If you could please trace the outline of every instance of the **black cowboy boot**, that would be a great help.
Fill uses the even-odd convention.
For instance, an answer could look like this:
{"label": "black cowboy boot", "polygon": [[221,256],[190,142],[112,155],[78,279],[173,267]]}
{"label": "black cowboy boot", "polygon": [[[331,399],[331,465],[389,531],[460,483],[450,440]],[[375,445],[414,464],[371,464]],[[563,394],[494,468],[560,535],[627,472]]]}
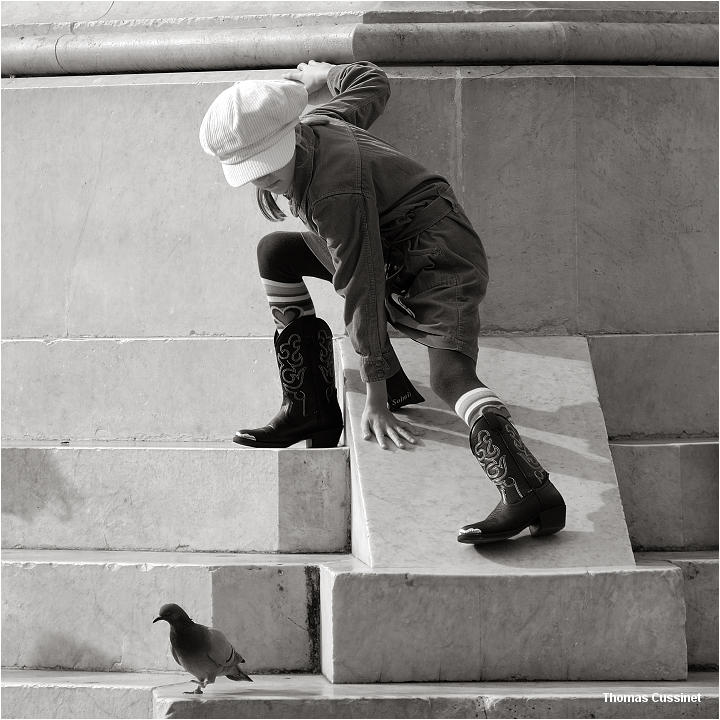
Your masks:
{"label": "black cowboy boot", "polygon": [[488,477],[500,491],[501,501],[485,520],[461,528],[458,533],[458,542],[480,544],[494,542],[512,537],[528,527],[533,536],[547,535],[560,531],[565,525],[566,507],[561,495],[550,481],[548,474],[526,447],[509,419],[504,413],[505,409],[487,408],[473,426],[470,433],[470,446],[474,455],[482,465]]}
{"label": "black cowboy boot", "polygon": [[335,388],[332,337],[330,329],[324,321],[314,316],[304,316],[295,320],[276,335],[274,342],[284,400],[279,411],[269,423],[261,428],[239,430],[234,437],[234,442],[252,447],[265,448],[276,448],[287,447],[303,440],[307,440],[307,447],[327,448],[336,446],[344,426]]}
{"label": "black cowboy boot", "polygon": [[405,374],[401,367],[395,374],[386,380],[386,384],[388,400],[388,407],[391,411],[395,411],[406,405],[423,403],[425,399],[415,388]]}

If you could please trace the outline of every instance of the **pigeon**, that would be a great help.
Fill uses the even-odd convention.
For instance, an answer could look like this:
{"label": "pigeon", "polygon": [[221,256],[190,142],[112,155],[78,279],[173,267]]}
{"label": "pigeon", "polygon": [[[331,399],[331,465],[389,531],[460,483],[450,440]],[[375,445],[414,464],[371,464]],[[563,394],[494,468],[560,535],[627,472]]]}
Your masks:
{"label": "pigeon", "polygon": [[169,622],[171,650],[175,661],[196,678],[195,682],[198,687],[193,691],[184,694],[202,694],[205,687],[213,683],[218,675],[224,675],[234,681],[254,682],[239,666],[245,661],[221,631],[193,622],[184,610],[175,603],[163,605],[153,623],[162,620]]}

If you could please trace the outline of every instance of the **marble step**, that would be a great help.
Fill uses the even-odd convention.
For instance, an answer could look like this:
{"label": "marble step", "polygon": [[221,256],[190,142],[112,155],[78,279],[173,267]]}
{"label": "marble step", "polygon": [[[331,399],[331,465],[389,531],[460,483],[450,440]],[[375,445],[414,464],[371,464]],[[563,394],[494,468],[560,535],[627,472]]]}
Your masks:
{"label": "marble step", "polygon": [[[714,151],[717,69],[712,67],[546,66],[388,68],[393,97],[372,131],[450,181],[487,245],[493,283],[482,310],[485,331],[570,334],[716,332]],[[281,77],[282,69],[83,77],[3,79],[4,184],[3,243],[3,330],[7,337],[267,335],[270,325],[253,255],[257,239],[280,227],[261,218],[252,188],[229,188],[216,162],[203,153],[196,138],[202,117],[215,96],[236,79]],[[327,284],[318,295],[319,308],[337,330],[342,329],[342,307]],[[628,194],[639,174],[648,179],[647,186]],[[299,222],[290,217],[280,229],[297,230]],[[651,149],[637,139],[647,135],[658,139]],[[619,94],[632,100],[622,105],[612,102]],[[310,104],[327,99],[319,92]],[[178,173],[175,157],[185,162]]]}
{"label": "marble step", "polygon": [[[154,718],[476,718],[669,718],[716,717],[718,702],[717,676],[698,673],[682,682],[654,683],[440,683],[331,685],[322,677],[259,677],[255,689],[239,689],[224,679],[203,698],[182,695],[180,686],[162,686],[154,691]],[[606,693],[618,696],[647,696],[649,701],[640,703],[606,700]],[[667,695],[685,699],[683,705],[668,699]]]}
{"label": "marble step", "polygon": [[92,442],[61,445],[44,442],[7,444],[2,450],[2,546],[8,548],[239,552],[330,553],[347,551],[349,545],[350,503],[348,448],[314,449],[250,450],[228,441],[213,443]]}
{"label": "marble step", "polygon": [[[651,554],[634,567],[499,570],[454,571],[435,568],[370,568],[350,556],[8,550],[3,553],[3,658],[6,666],[87,670],[174,670],[165,629],[150,624],[160,604],[173,600],[184,606],[196,620],[220,627],[239,645],[252,671],[311,671],[320,667],[333,682],[412,682],[521,679],[566,680],[684,679],[688,663],[706,668],[716,663],[717,593],[717,558],[709,554]],[[588,629],[603,626],[602,634]]]}
{"label": "marble step", "polygon": [[698,440],[672,438],[663,440],[631,440],[609,442],[631,541],[635,550],[692,550],[718,548],[718,439]]}
{"label": "marble step", "polygon": [[[371,568],[349,558],[332,566],[321,565],[320,577],[322,672],[335,683],[540,680],[685,680],[688,664],[686,638],[685,584],[681,568],[661,558],[627,567],[519,568],[510,566],[488,568],[479,560],[476,571],[449,567]],[[713,612],[704,604],[718,601],[709,594],[701,596],[702,611]],[[691,613],[687,622],[695,622],[698,616]]]}
{"label": "marble step", "polygon": [[154,710],[153,689],[185,682],[187,677],[186,673],[157,672],[153,673],[68,671],[58,670],[32,670],[5,668],[1,671],[3,718],[49,718],[78,719],[123,718],[134,719],[152,718]]}
{"label": "marble step", "polygon": [[221,678],[201,696],[185,695],[186,677],[175,674],[87,673],[47,671],[4,670],[2,674],[3,710],[4,717],[25,718],[373,718],[584,718],[714,718],[718,712],[717,673],[691,673],[685,681],[654,683],[626,682],[542,683],[522,682],[500,683],[431,683],[354,685],[332,684],[320,675],[255,675],[253,684],[238,684]]}
{"label": "marble step", "polygon": [[683,592],[686,608],[686,638],[688,653],[688,663],[689,667],[718,669],[718,551],[696,552],[649,552],[636,554],[637,561],[644,565],[672,564],[680,568],[683,574]]}
{"label": "marble step", "polygon": [[272,337],[257,338],[193,337],[189,338],[136,338],[36,340],[8,340],[3,342],[3,438],[12,441],[42,440],[99,441],[229,441],[240,427],[262,426],[277,412],[281,402],[281,391]]}
{"label": "marble step", "polygon": [[109,671],[176,670],[177,666],[170,653],[167,624],[151,624],[162,604],[173,601],[184,607],[194,620],[221,628],[246,658],[248,671],[316,672],[319,666],[319,562],[332,566],[343,555],[295,555],[76,551],[4,550],[2,557],[2,655],[5,666]]}

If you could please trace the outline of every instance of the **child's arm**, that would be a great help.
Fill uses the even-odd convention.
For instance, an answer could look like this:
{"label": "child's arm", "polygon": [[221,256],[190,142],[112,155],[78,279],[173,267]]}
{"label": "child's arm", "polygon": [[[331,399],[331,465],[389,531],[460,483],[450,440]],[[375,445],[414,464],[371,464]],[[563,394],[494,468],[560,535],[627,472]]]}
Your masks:
{"label": "child's arm", "polygon": [[312,214],[320,233],[326,240],[334,265],[333,284],[337,293],[345,299],[344,319],[352,345],[360,357],[360,374],[367,387],[366,405],[362,422],[362,431],[367,438],[373,433],[381,447],[385,447],[385,434],[401,447],[400,437],[410,440],[412,436],[400,423],[387,408],[386,380],[400,369],[399,362],[391,346],[387,331],[385,307],[385,272],[377,209],[373,197],[368,198],[358,192],[339,192],[322,198],[312,206]]}
{"label": "child's arm", "polygon": [[390,94],[389,82],[385,73],[372,63],[363,61],[345,65],[335,65],[311,61],[307,64],[301,63],[296,70],[283,74],[284,78],[303,82],[310,95],[326,83],[333,96],[331,101],[313,109],[310,114],[314,117],[323,116],[341,120],[367,130],[383,112]]}

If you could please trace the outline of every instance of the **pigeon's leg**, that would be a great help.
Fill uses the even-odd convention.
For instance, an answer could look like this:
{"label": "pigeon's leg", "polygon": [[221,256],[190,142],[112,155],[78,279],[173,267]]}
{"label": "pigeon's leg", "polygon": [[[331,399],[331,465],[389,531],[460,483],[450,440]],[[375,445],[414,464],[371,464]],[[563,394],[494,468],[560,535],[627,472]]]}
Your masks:
{"label": "pigeon's leg", "polygon": [[190,681],[198,685],[198,687],[193,691],[185,691],[184,694],[203,694],[203,691],[204,683],[198,680],[192,680]]}

